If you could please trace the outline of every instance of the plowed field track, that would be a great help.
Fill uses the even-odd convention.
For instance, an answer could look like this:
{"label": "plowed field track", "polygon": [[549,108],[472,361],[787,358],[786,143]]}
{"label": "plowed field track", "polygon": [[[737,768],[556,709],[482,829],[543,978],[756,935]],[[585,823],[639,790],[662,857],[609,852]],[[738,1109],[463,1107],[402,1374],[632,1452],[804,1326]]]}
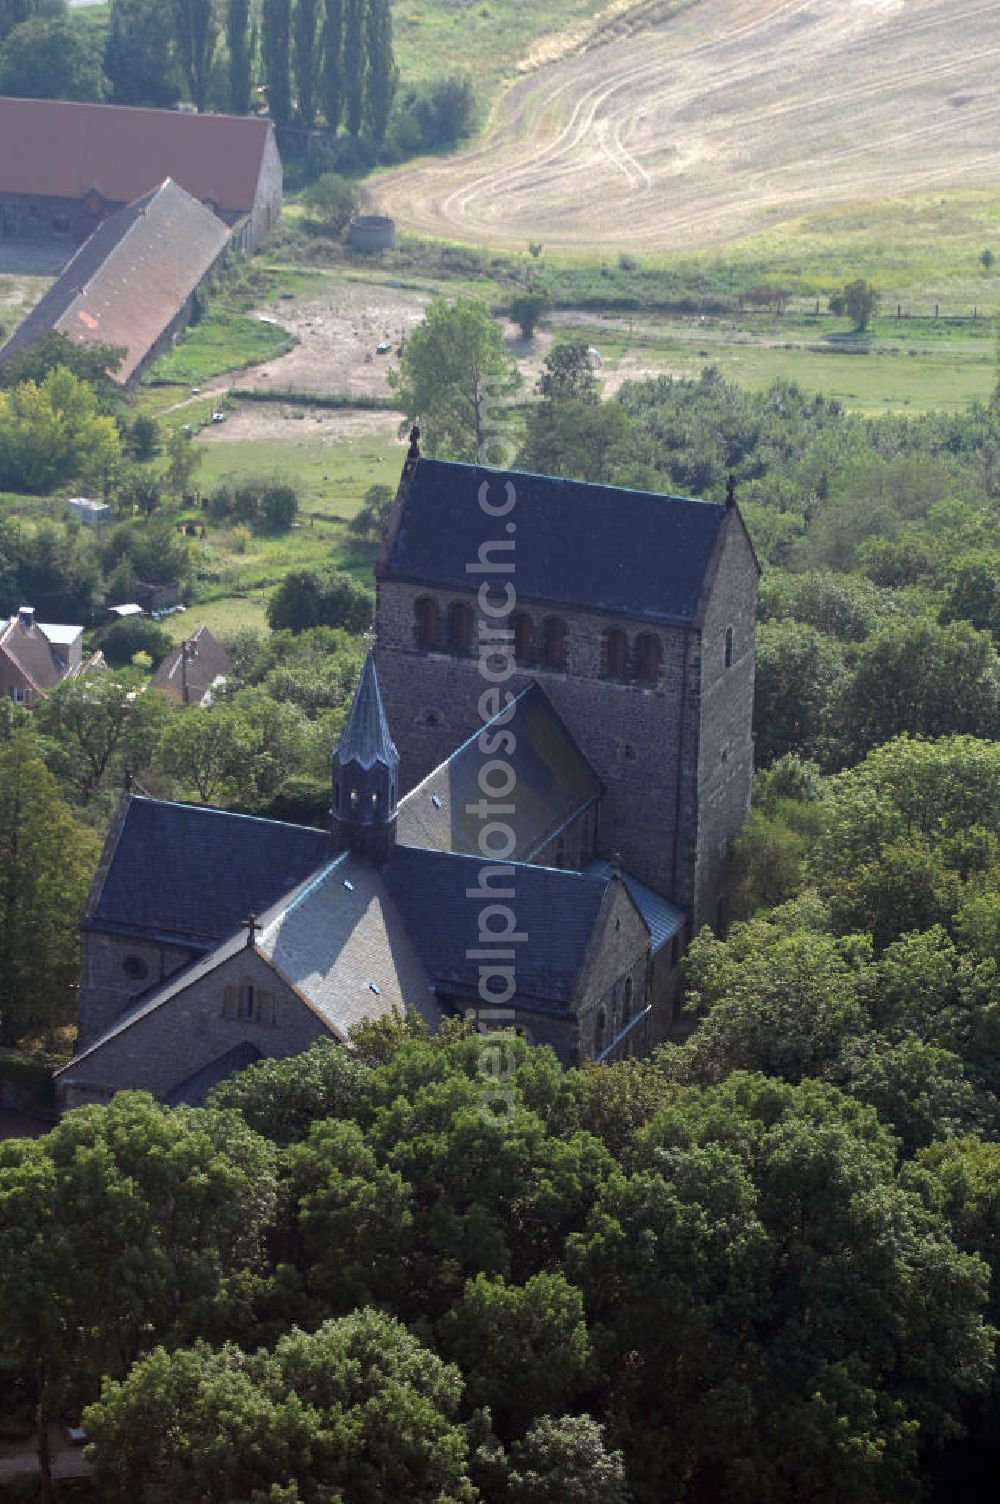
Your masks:
{"label": "plowed field track", "polygon": [[489,135],[472,150],[380,178],[375,186],[379,203],[409,229],[467,242],[522,246],[533,238],[550,248],[682,249],[719,243],[832,204],[1000,181],[1000,4],[995,0],[699,0],[677,15],[625,39],[605,43],[529,75],[506,92]]}

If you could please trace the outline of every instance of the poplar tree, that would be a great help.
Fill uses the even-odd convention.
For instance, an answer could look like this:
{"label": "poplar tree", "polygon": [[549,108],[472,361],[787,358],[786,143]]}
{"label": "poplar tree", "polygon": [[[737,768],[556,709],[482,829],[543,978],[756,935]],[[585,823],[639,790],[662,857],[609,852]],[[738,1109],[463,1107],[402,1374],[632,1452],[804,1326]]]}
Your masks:
{"label": "poplar tree", "polygon": [[231,111],[237,114],[248,114],[250,109],[252,62],[252,51],[249,18],[250,5],[248,0],[227,0],[226,19],[226,35],[229,58],[229,99]]}
{"label": "poplar tree", "polygon": [[386,133],[392,104],[398,81],[398,70],[395,66],[392,43],[392,27],[389,0],[368,0],[366,20],[367,67],[365,92],[364,121],[367,134],[377,143],[381,143]]}
{"label": "poplar tree", "polygon": [[277,126],[288,124],[291,112],[290,85],[290,49],[291,7],[290,0],[263,0],[262,23],[262,37],[263,59],[270,115]]}
{"label": "poplar tree", "polygon": [[345,124],[350,135],[358,136],[363,122],[366,62],[365,51],[365,0],[346,0],[344,36],[343,67],[345,106]]}
{"label": "poplar tree", "polygon": [[310,127],[314,124],[316,114],[319,53],[318,35],[320,0],[296,0],[293,31],[293,64],[299,118],[303,126]]}
{"label": "poplar tree", "polygon": [[213,0],[172,0],[172,9],[179,59],[194,103],[198,111],[204,110],[211,65],[218,38],[218,20]]}
{"label": "poplar tree", "polygon": [[342,118],[344,101],[343,56],[343,0],[325,0],[323,22],[322,103],[330,132],[336,133]]}

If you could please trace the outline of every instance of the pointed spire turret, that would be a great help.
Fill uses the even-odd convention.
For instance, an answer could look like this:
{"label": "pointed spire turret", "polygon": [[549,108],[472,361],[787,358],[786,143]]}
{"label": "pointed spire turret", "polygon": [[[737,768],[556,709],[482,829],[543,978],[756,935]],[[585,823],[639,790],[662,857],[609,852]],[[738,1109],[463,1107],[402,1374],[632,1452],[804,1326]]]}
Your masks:
{"label": "pointed spire turret", "polygon": [[331,827],[336,844],[377,863],[385,860],[394,844],[397,800],[399,756],[390,732],[381,694],[372,649],[363,667],[345,728],[333,756],[333,800],[331,810]]}

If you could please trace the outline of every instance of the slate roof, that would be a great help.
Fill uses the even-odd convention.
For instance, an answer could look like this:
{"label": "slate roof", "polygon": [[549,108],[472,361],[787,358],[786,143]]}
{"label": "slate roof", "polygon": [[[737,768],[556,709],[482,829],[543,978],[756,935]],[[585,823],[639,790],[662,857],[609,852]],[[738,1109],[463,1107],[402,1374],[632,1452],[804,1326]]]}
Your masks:
{"label": "slate roof", "polygon": [[[685,920],[684,912],[656,891],[641,882],[623,869],[620,874],[622,880],[650,930],[652,938],[651,950],[654,954],[683,927]],[[607,879],[611,873],[611,862],[595,858],[584,870],[587,875]]]}
{"label": "slate roof", "polygon": [[[528,938],[515,944],[516,1005],[565,1011],[571,1001],[607,886],[606,880],[567,871],[515,863],[512,896],[495,900],[508,905],[516,916],[516,928]],[[476,997],[479,979],[479,960],[469,953],[480,949],[479,918],[483,905],[466,893],[478,885],[483,858],[397,846],[381,870],[386,890],[395,901],[415,947],[433,983],[443,992]]]}
{"label": "slate roof", "polygon": [[534,682],[517,697],[511,714],[510,706],[475,734],[401,801],[398,811],[397,838],[402,844],[471,855],[477,853],[481,820],[466,809],[482,800],[478,772],[491,757],[480,750],[479,736],[499,721],[514,734],[515,747],[503,755],[516,780],[512,794],[503,801],[514,805],[514,813],[503,816],[517,837],[511,859],[526,861],[574,817],[600,796],[603,786],[540,686]]}
{"label": "slate roof", "polygon": [[198,201],[212,200],[223,212],[236,216],[252,210],[271,125],[267,119],[71,102],[2,97],[0,101],[0,141],[16,144],[16,148],[0,152],[0,192],[81,199],[94,190],[108,203],[127,205],[170,176]]}
{"label": "slate roof", "polygon": [[352,762],[367,770],[377,763],[393,765],[398,763],[398,754],[389,729],[375,666],[374,654],[370,651],[362,668],[346,724],[335,752],[335,761],[342,766]]}
{"label": "slate roof", "polygon": [[[398,523],[379,572],[383,577],[467,592],[479,577],[469,575],[466,566],[477,559],[481,542],[506,539],[517,544],[512,553],[518,597],[552,605],[581,608],[663,624],[685,625],[694,620],[709,560],[727,509],[713,503],[516,472],[498,473],[481,467],[421,457],[403,477]],[[491,500],[500,501],[506,480],[515,486],[516,501],[508,520],[516,525],[516,534],[504,534],[509,522],[487,516],[478,501],[480,487],[487,483]]]}
{"label": "slate roof", "polygon": [[53,331],[77,342],[105,344],[123,348],[126,352],[112,376],[120,385],[129,381],[227,246],[230,231],[214,214],[169,178],[161,186],[103,221],[0,350],[0,365]]}
{"label": "slate roof", "polygon": [[258,1048],[250,1040],[244,1040],[198,1070],[174,1087],[165,1099],[167,1105],[172,1107],[182,1105],[203,1106],[208,1093],[213,1087],[263,1058]]}
{"label": "slate roof", "polygon": [[394,901],[388,893],[378,869],[343,853],[266,918],[256,949],[311,1006],[329,1028],[343,1040],[360,1021],[415,1007],[432,1025],[440,1021],[441,1010],[433,999],[430,983]]}
{"label": "slate roof", "polygon": [[182,643],[173,649],[161,662],[151,680],[151,687],[164,693],[176,703],[182,703],[184,679],[187,685],[187,704],[199,704],[217,682],[232,673],[233,662],[229,654],[205,626],[199,626],[187,641],[194,643],[195,653],[188,656],[186,677],[182,671]]}
{"label": "slate roof", "polygon": [[261,914],[330,859],[330,836],[325,831],[207,808],[133,796],[128,802],[107,871],[85,920],[88,928],[208,949],[238,928],[251,911]]}
{"label": "slate roof", "polygon": [[[433,997],[430,982],[378,869],[342,852],[280,897],[260,917],[254,945],[257,953],[342,1041],[361,1020],[415,1007],[432,1027],[440,1022],[442,1010]],[[167,979],[139,995],[105,1032],[56,1074],[68,1073],[122,1033],[183,994],[248,948],[248,931],[239,920],[221,943]],[[174,1090],[191,1090],[201,1071]],[[211,813],[203,807],[190,807],[200,814]]]}

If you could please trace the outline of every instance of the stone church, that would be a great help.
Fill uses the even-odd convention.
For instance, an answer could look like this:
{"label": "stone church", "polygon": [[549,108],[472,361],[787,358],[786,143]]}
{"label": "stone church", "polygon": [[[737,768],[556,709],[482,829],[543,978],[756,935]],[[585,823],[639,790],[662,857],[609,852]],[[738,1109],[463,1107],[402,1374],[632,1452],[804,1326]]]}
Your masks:
{"label": "stone church", "polygon": [[333,759],[330,822],[325,831],[127,794],[115,815],[83,920],[78,1051],[56,1079],[62,1108],[106,1099],[123,1087],[146,1089],[168,1103],[200,1103],[211,1086],[260,1057],[293,1055],[326,1034],[349,1045],[352,1028],[395,1009],[418,1011],[432,1027],[455,1012],[551,1045],[566,1064],[641,1054],[677,1027],[678,964],[686,941],[699,926],[724,924],[723,878],[727,853],[750,804],[757,561],[732,494],[722,505],[422,458],[414,442],[404,468],[390,530],[377,567],[376,637]]}

